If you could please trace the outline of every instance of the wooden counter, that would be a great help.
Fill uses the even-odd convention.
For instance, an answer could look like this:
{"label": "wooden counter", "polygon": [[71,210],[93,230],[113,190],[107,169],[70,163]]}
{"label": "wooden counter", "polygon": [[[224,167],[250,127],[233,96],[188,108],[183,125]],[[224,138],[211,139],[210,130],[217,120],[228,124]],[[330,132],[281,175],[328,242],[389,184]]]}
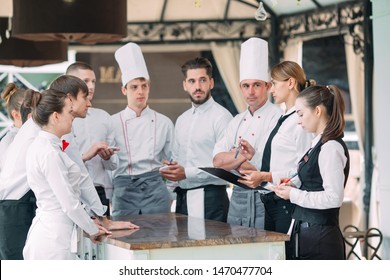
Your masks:
{"label": "wooden counter", "polygon": [[239,226],[235,226],[220,222],[195,218],[173,213],[165,214],[141,215],[117,218],[116,220],[128,220],[140,226],[140,230],[128,231],[117,231],[98,246],[97,259],[221,259],[285,259],[284,242],[289,240],[289,235]]}

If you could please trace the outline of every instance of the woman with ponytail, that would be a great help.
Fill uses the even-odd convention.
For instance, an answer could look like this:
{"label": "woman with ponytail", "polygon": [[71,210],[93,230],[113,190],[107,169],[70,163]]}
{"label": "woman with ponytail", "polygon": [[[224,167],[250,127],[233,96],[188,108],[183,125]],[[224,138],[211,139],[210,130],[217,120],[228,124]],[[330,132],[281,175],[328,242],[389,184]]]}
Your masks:
{"label": "woman with ponytail", "polygon": [[94,242],[100,236],[109,233],[106,229],[94,222],[87,213],[80,201],[80,194],[79,183],[81,176],[80,167],[72,161],[64,151],[65,147],[61,141],[63,135],[70,133],[74,117],[72,101],[66,93],[50,89],[40,93],[34,92],[26,95],[26,104],[32,108],[32,118],[42,129],[30,146],[26,158],[27,181],[37,200],[37,210],[28,234],[26,244],[23,251],[24,259],[54,259],[63,260],[76,258],[77,244],[77,233],[76,226],[82,228]]}
{"label": "woman with ponytail", "polygon": [[8,83],[4,89],[1,95],[8,112],[8,114],[13,123],[10,129],[5,136],[1,139],[0,144],[0,172],[2,167],[7,149],[10,144],[13,140],[19,129],[22,125],[22,120],[20,110],[24,97],[25,90],[19,88],[13,83]]}
{"label": "woman with ponytail", "polygon": [[345,104],[340,90],[334,85],[324,86],[316,85],[303,90],[298,96],[295,105],[299,119],[298,123],[307,131],[315,134],[311,147],[302,158],[298,167],[298,175],[300,183],[295,185],[290,181],[277,186],[274,190],[279,197],[290,200],[295,206],[292,216],[295,221],[291,239],[294,243],[294,254],[297,259],[319,259],[338,260],[345,259],[345,247],[342,234],[339,227],[339,212],[344,196],[344,189],[349,173],[349,155],[348,150],[343,140],[345,124],[344,116]]}

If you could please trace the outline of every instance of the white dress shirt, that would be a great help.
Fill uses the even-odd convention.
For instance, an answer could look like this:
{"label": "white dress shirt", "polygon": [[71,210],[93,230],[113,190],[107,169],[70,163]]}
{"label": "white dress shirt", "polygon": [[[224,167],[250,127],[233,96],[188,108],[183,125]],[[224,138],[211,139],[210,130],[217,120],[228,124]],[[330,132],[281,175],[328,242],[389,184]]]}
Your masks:
{"label": "white dress shirt", "polygon": [[11,144],[15,137],[19,129],[18,127],[12,126],[3,138],[1,139],[0,144],[0,173],[4,162],[6,154],[6,153],[10,144]]}
{"label": "white dress shirt", "polygon": [[[217,142],[213,151],[213,157],[219,153],[229,151],[234,147],[236,147],[241,139],[248,141],[253,146],[255,150],[263,150],[265,143],[264,141],[260,147],[261,139],[267,139],[271,131],[275,126],[282,113],[282,111],[280,107],[271,103],[268,101],[252,115],[248,109],[245,111],[235,116],[229,124],[224,136],[221,140]],[[251,162],[254,166],[259,167],[261,163],[261,158],[258,157],[254,157]]]}
{"label": "white dress shirt", "polygon": [[[271,147],[270,170],[272,173],[273,183],[278,185],[280,179],[289,177],[297,171],[298,164],[303,156],[311,146],[311,143],[313,139],[313,134],[306,132],[298,123],[298,115],[293,112],[282,124],[272,141]],[[293,107],[284,114],[285,116],[291,113],[296,109]],[[262,157],[263,149],[260,155],[261,159]],[[268,137],[265,141],[264,146],[268,139]]]}
{"label": "white dress shirt", "polygon": [[171,158],[174,135],[174,127],[172,121],[167,117],[147,107],[142,112],[139,118],[135,112],[127,106],[124,110],[112,116],[112,123],[115,134],[115,144],[121,149],[117,153],[119,159],[118,168],[113,173],[113,177],[131,175],[138,175],[157,170],[162,166],[162,161]]}
{"label": "white dress shirt", "polygon": [[[111,116],[103,110],[95,108],[89,108],[86,118],[77,118],[73,121],[72,128],[73,133],[81,153],[82,154],[86,153],[93,144],[100,141],[106,142],[110,146],[114,146],[114,132],[111,123]],[[110,160],[104,160],[98,155],[89,160],[84,162],[89,174],[92,179],[95,186],[100,186],[104,187],[107,198],[112,198],[112,176],[111,171],[117,168],[117,161],[118,159],[116,153],[110,157]]]}
{"label": "white dress shirt", "polygon": [[186,179],[179,182],[180,187],[184,189],[192,188],[206,184],[223,185],[227,182],[198,169],[198,167],[208,167],[213,166],[213,160],[212,153],[216,142],[222,139],[225,130],[228,124],[233,118],[230,112],[210,98],[208,101],[198,107],[193,107],[180,115],[175,124],[175,139],[173,159],[185,168]]}
{"label": "white dress shirt", "polygon": [[10,145],[7,152],[2,170],[0,174],[0,200],[10,199],[17,200],[23,197],[30,189],[27,183],[27,176],[25,163],[27,151],[31,143],[36,137],[41,129],[31,118],[19,129],[19,133],[15,136],[14,140]]}
{"label": "white dress shirt", "polygon": [[[344,182],[345,178],[344,171],[347,161],[343,146],[338,142],[334,140],[331,140],[322,145],[320,153],[319,152],[318,163],[320,172],[323,182],[324,191],[312,192],[303,191],[292,187],[290,194],[290,201],[302,207],[316,209],[327,209],[340,207],[342,204],[344,196]],[[319,134],[313,139],[311,147],[312,148],[316,145],[321,138],[322,134]]]}
{"label": "white dress shirt", "polygon": [[61,150],[62,143],[58,137],[51,133],[40,131],[38,135],[30,146],[26,156],[26,167],[28,184],[36,196],[38,209],[29,232],[24,251],[24,255],[26,259],[67,259],[72,249],[72,243],[77,244],[77,235],[74,229],[73,223],[77,225],[90,235],[96,234],[98,230],[97,226],[86,212],[80,201],[80,191],[79,187],[80,173],[80,169],[78,165],[68,157],[66,153]]}
{"label": "white dress shirt", "polygon": [[[180,187],[184,189],[192,188],[207,184],[222,185],[226,185],[226,182],[197,168],[200,167],[208,167],[213,166],[213,160],[212,153],[216,142],[221,139],[228,124],[232,119],[230,112],[214,101],[212,97],[207,101],[198,107],[191,106],[192,108],[183,113],[176,121],[175,130],[175,142],[174,146],[173,159],[185,168],[186,179],[179,181]],[[197,189],[187,192],[187,203],[188,215],[194,217],[204,218],[204,189]]]}
{"label": "white dress shirt", "polygon": [[[27,182],[26,161],[26,154],[31,144],[41,130],[41,129],[31,118],[23,124],[14,140],[9,147],[6,157],[4,167],[0,175],[0,200],[11,199],[18,200],[26,194],[30,189]],[[106,210],[106,207],[102,205],[99,197],[95,189],[81,158],[80,152],[71,133],[65,137],[70,144],[66,150],[66,152],[71,159],[78,164],[81,169],[81,181],[80,185],[81,195],[80,200],[85,203],[89,210],[100,216],[104,214]]]}

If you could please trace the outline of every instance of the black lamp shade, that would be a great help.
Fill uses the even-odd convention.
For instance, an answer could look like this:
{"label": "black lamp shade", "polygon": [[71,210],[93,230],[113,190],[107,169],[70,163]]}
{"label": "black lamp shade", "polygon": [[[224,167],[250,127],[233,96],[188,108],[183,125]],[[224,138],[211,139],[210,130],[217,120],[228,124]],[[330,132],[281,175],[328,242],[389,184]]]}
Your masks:
{"label": "black lamp shade", "polygon": [[0,44],[0,65],[12,65],[22,67],[28,67],[39,66],[67,61],[67,43],[61,41],[41,42],[37,42],[13,38],[7,39],[5,35],[6,30],[8,27],[8,18],[0,18],[0,34],[2,41]]}
{"label": "black lamp shade", "polygon": [[119,41],[123,38],[127,36],[127,0],[13,0],[12,36],[16,38],[37,41],[47,41],[58,40],[90,44]]}

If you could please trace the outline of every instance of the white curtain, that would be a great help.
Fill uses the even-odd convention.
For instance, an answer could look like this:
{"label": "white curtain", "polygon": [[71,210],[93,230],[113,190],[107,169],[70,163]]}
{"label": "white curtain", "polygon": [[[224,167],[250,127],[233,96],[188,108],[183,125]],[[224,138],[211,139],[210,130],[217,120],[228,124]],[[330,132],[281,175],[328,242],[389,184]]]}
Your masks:
{"label": "white curtain", "polygon": [[356,131],[358,135],[359,147],[362,152],[364,151],[364,117],[365,119],[364,110],[364,64],[363,60],[362,55],[358,55],[354,53],[353,46],[353,41],[352,36],[348,34],[344,35],[345,45],[345,49],[347,65],[349,85],[351,101],[353,116],[356,128]]}
{"label": "white curtain", "polygon": [[237,42],[217,43],[213,42],[211,44],[211,50],[214,58],[216,62],[217,66],[231,97],[233,102],[235,105],[239,113],[243,111],[248,107],[241,93],[239,86],[239,72],[240,50],[240,44]]}
{"label": "white curtain", "polygon": [[363,215],[363,191],[365,185],[364,162],[364,134],[365,136],[364,123],[365,116],[364,107],[364,62],[361,54],[356,54],[353,49],[353,39],[351,35],[348,34],[344,35],[346,59],[350,94],[352,109],[352,113],[358,138],[359,149],[361,161],[360,176],[360,183],[356,185],[356,189],[350,189],[349,197],[351,197],[355,206],[355,210],[352,216],[352,224],[361,228],[364,226]]}
{"label": "white curtain", "polygon": [[295,39],[289,39],[287,42],[287,44],[284,50],[284,60],[292,61],[298,63],[301,67],[302,65],[302,49],[303,43],[302,39],[298,38],[293,38]]}

